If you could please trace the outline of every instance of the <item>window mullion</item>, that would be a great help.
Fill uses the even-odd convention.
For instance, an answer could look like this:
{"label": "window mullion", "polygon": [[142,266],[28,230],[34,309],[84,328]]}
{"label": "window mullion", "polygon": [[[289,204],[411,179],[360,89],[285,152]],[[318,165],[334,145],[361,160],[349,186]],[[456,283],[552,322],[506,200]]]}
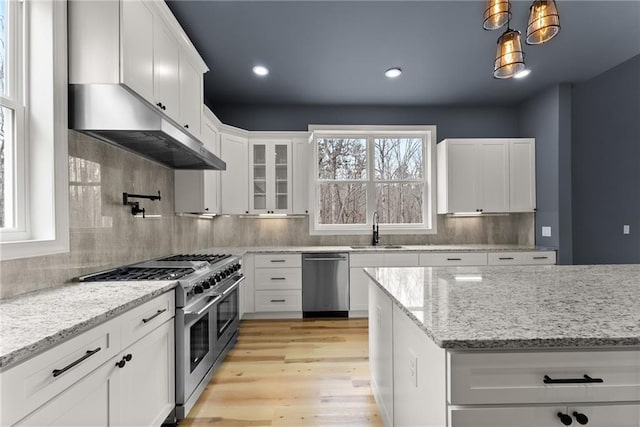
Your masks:
{"label": "window mullion", "polygon": [[367,138],[367,156],[368,168],[367,197],[367,219],[366,224],[370,227],[372,224],[372,219],[373,213],[376,209],[376,199],[375,176],[375,156],[374,137],[370,135]]}

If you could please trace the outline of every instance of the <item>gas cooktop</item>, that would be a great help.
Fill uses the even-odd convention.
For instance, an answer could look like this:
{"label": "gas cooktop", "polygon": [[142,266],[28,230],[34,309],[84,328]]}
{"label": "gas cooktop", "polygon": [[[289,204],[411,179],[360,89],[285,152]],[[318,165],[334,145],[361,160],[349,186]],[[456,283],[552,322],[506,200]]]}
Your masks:
{"label": "gas cooktop", "polygon": [[231,255],[223,254],[180,254],[158,259],[155,261],[205,261],[211,264],[215,263],[227,258],[231,257]]}
{"label": "gas cooktop", "polygon": [[134,281],[157,280],[177,280],[194,272],[194,268],[179,268],[157,267],[123,267],[80,278],[81,281],[91,282],[100,281]]}

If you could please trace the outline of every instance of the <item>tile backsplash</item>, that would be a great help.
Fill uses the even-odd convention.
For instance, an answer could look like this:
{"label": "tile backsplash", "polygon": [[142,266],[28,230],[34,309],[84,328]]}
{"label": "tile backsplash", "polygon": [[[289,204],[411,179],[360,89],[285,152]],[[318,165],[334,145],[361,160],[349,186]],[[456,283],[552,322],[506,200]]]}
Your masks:
{"label": "tile backsplash", "polygon": [[[213,220],[190,217],[178,217],[174,215],[174,174],[172,170],[115,147],[74,131],[69,131],[69,195],[70,253],[0,262],[0,298],[59,285],[79,276],[97,271],[182,251],[191,251],[214,246],[213,237]],[[162,196],[161,201],[139,200],[141,207],[145,208],[148,218],[133,217],[129,207],[122,204],[122,192],[156,195],[159,190]]]}
{"label": "tile backsplash", "polygon": [[[69,175],[70,253],[0,262],[0,298],[60,285],[82,275],[169,254],[214,247],[247,246],[279,246],[354,245],[369,244],[371,235],[313,236],[309,234],[308,218],[244,218],[223,216],[211,219],[174,215],[174,174],[173,170],[77,132],[69,131]],[[512,214],[500,216],[456,218],[438,215],[438,235],[381,235],[381,244],[507,244],[534,245],[534,214]],[[160,201],[140,200],[140,207],[145,208],[148,218],[132,217],[129,207],[122,205],[122,193],[157,194],[158,190],[163,194]]]}

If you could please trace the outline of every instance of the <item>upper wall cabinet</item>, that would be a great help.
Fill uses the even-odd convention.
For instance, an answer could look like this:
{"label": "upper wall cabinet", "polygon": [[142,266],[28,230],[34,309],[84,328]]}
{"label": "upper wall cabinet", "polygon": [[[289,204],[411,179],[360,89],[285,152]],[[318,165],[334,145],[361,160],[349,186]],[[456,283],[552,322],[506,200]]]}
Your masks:
{"label": "upper wall cabinet", "polygon": [[[175,178],[174,182],[175,186],[175,213],[221,214],[220,205],[220,177],[221,171],[207,170],[174,170]],[[203,119],[202,139],[205,146],[209,151],[218,156],[220,155],[220,143],[218,131],[216,127],[210,120]]]}
{"label": "upper wall cabinet", "polygon": [[220,171],[221,207],[221,213],[229,215],[240,214],[249,214],[248,175],[248,139],[243,137],[222,133],[221,137],[220,152],[220,156],[225,160],[227,167],[226,171]]}
{"label": "upper wall cabinet", "polygon": [[293,195],[292,204],[292,214],[308,214],[309,175],[310,167],[311,144],[309,142],[308,138],[294,138],[292,142],[292,154],[293,158],[292,169],[292,183],[291,181]]}
{"label": "upper wall cabinet", "polygon": [[145,0],[102,1],[69,0],[68,7],[69,49],[69,84],[124,84],[195,136],[200,138],[203,77],[208,68],[197,52],[164,2]]}
{"label": "upper wall cabinet", "polygon": [[287,214],[292,212],[292,196],[291,185],[292,163],[291,140],[251,140],[249,150],[249,193],[250,213],[255,214],[269,213],[274,214]]}
{"label": "upper wall cabinet", "polygon": [[447,139],[437,145],[438,173],[438,213],[480,212],[484,213],[507,212],[532,212],[535,208],[535,147],[533,139]]}

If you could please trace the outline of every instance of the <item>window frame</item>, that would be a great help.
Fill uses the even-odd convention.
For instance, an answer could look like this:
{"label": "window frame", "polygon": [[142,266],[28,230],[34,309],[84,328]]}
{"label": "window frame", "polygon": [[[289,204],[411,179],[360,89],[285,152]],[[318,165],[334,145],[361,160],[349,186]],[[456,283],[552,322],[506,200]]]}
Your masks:
{"label": "window frame", "polygon": [[[436,126],[334,126],[310,125],[313,166],[310,170],[311,177],[310,182],[309,209],[309,231],[311,235],[338,235],[369,234],[373,225],[372,218],[373,213],[376,209],[376,184],[389,183],[412,183],[417,182],[424,183],[423,194],[423,223],[405,224],[379,224],[380,231],[389,234],[437,234],[436,207]],[[367,145],[367,180],[329,180],[319,179],[317,139],[322,138],[365,138]],[[423,162],[423,173],[424,179],[420,181],[408,180],[375,180],[375,164],[374,139],[385,138],[404,138],[422,138]],[[318,216],[320,200],[319,184],[332,182],[345,183],[360,183],[366,185],[367,198],[366,205],[366,223],[360,224],[318,224]]]}
{"label": "window frame", "polygon": [[17,193],[18,201],[24,204],[24,234],[18,235],[3,230],[0,234],[0,260],[7,260],[69,252],[68,185],[68,115],[67,101],[68,97],[67,58],[67,2],[58,0],[17,0],[22,6],[24,20],[24,44],[21,49],[24,58],[22,63],[24,127],[23,138],[21,145],[24,155],[20,177],[24,190]]}

